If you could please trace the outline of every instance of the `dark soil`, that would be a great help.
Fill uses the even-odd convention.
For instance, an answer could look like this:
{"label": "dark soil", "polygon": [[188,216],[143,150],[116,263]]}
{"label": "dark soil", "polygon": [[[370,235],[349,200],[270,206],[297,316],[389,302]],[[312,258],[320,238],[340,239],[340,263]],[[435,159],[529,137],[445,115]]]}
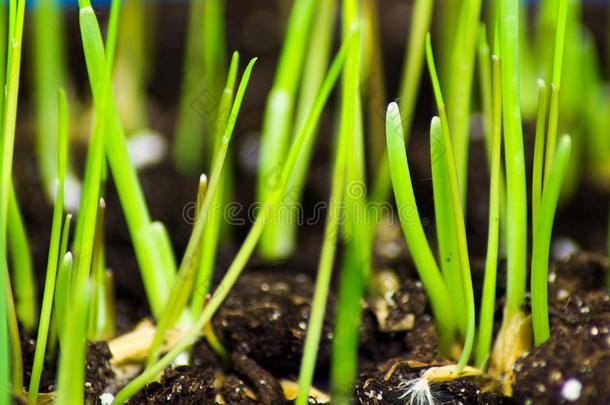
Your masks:
{"label": "dark soil", "polygon": [[[191,354],[191,365],[165,369],[160,381],[150,383],[131,400],[130,404],[214,404],[222,397],[227,404],[288,404],[279,381],[297,378],[313,292],[322,223],[301,229],[297,260],[271,265],[254,258],[213,319],[215,331],[232,357],[228,368],[203,341],[196,344]],[[440,404],[561,404],[610,404],[610,303],[607,290],[602,289],[608,269],[608,260],[598,255],[581,253],[552,266],[549,286],[551,338],[515,363],[514,399],[481,390],[487,383],[470,377],[431,386],[434,397]],[[423,289],[412,265],[399,227],[394,224],[375,246],[374,268],[381,270],[392,269],[398,282],[389,296],[371,297],[364,302],[360,338],[360,367],[354,401],[364,404],[387,404],[408,403],[403,384],[433,365],[447,364],[438,351],[435,328]],[[258,139],[265,96],[272,82],[281,29],[277,25],[279,12],[275,0],[238,1],[240,7],[227,7],[228,48],[240,49],[242,60],[260,56],[240,114],[233,143],[239,175],[234,200],[246,203],[252,200],[255,177],[256,146],[252,152],[252,141]],[[126,332],[149,313],[133,250],[112,181],[107,186],[106,240],[108,265],[114,269],[117,298],[117,333]],[[41,291],[50,231],[51,209],[42,197],[33,153],[33,130],[30,120],[20,120],[16,148],[15,182],[33,250],[35,268],[39,271]],[[197,176],[180,176],[169,161],[138,173],[153,218],[164,222],[178,254],[185,248],[192,225],[181,215],[185,206],[195,200]],[[151,97],[151,126],[165,134],[172,133],[182,67],[184,28],[182,23],[157,32],[160,48],[149,90]],[[569,236],[585,249],[602,252],[608,212],[608,193],[584,181],[573,200],[559,209],[554,235]],[[487,196],[488,180],[481,138],[473,139],[470,158],[468,201],[468,239],[477,301],[482,286],[487,225]],[[411,7],[402,0],[385,0],[380,12],[383,44],[388,95],[396,94]],[[429,157],[428,122],[415,121],[409,146],[413,185],[428,238],[434,245],[435,233]],[[108,363],[110,355],[106,342],[88,343],[86,397],[95,401],[114,378]],[[305,209],[328,198],[330,136],[320,136],[305,193]],[[329,359],[335,298],[331,291],[319,351],[314,386],[327,392]],[[81,97],[89,94],[74,10],[68,12],[70,68]],[[40,392],[52,392],[55,388],[56,358],[47,358],[42,377]],[[171,21],[186,21],[187,5],[170,3],[162,4],[159,14]],[[35,341],[22,335],[25,387],[29,384]],[[417,116],[430,117],[435,112],[424,76]],[[585,17],[595,26],[596,39],[604,38],[605,14],[592,12],[592,6],[584,6]],[[235,252],[235,245],[229,245],[220,253],[214,279],[222,276]],[[496,325],[500,324],[505,284],[504,267],[501,262],[498,275]],[[321,135],[331,133],[335,105],[331,105],[322,116]],[[238,244],[251,224],[246,220],[244,225],[231,229]],[[72,145],[79,156],[84,156],[84,145]],[[97,11],[102,21],[107,15],[107,10]]]}

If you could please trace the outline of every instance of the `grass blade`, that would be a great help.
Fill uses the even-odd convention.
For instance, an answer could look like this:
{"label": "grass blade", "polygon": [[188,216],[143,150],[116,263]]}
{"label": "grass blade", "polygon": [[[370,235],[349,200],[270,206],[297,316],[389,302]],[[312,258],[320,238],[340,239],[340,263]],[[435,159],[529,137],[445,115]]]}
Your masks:
{"label": "grass blade", "polygon": [[402,128],[398,106],[394,103],[389,104],[386,117],[386,132],[390,170],[394,192],[402,229],[418,273],[429,298],[436,321],[441,349],[448,351],[455,336],[457,326],[453,313],[448,291],[426,238],[416,204],[408,165]]}
{"label": "grass blade", "polygon": [[295,139],[288,154],[281,178],[280,188],[271,194],[261,210],[241,247],[220,284],[206,305],[193,326],[180,342],[156,363],[135,379],[119,392],[115,399],[115,404],[121,404],[131,397],[145,384],[162,370],[179,354],[189,346],[208,322],[218,308],[241,273],[258,242],[263,229],[269,218],[271,207],[279,202],[286,186],[286,180],[293,169],[303,146],[308,141],[307,137],[314,136],[314,129],[324,106],[342,68],[345,56],[345,43],[343,45],[331,66],[304,126]]}
{"label": "grass blade", "polygon": [[57,159],[56,198],[53,210],[52,224],[47,263],[44,294],[36,343],[36,348],[32,368],[32,374],[28,391],[28,400],[34,403],[37,397],[46,347],[56,281],[58,263],[60,251],[60,243],[63,209],[64,185],[68,147],[68,117],[65,93],[59,90],[58,105],[59,109],[58,118],[59,129],[58,134],[58,154]]}
{"label": "grass blade", "polygon": [[[440,117],[432,119],[431,128],[431,137],[442,137],[442,143],[445,152],[441,156],[446,160],[447,175],[451,197],[451,207],[455,224],[458,258],[460,266],[461,285],[465,302],[467,326],[464,345],[460,359],[457,364],[458,372],[461,372],[463,368],[468,362],[474,341],[475,325],[475,311],[474,298],[468,253],[465,225],[459,179],[446,110],[442,96],[433,57],[429,34],[426,38],[426,56]],[[440,130],[440,135],[434,133]]]}
{"label": "grass blade", "polygon": [[[277,183],[273,179],[282,172],[282,168],[285,164],[284,157],[288,150],[294,105],[310,27],[317,0],[295,0],[291,11],[272,89],[269,93],[266,103],[259,151],[256,199],[261,202],[266,201],[268,195],[272,193]],[[273,224],[287,221],[285,210],[279,205],[277,210],[272,213],[271,225],[261,239],[259,247],[259,254],[266,258],[278,258],[285,257],[290,254],[293,247],[286,244],[287,240],[282,240],[280,234],[276,235]]]}
{"label": "grass blade", "polygon": [[191,295],[196,273],[198,262],[197,258],[204,226],[215,194],[220,180],[229,144],[241,105],[256,57],[249,62],[244,72],[224,131],[223,138],[216,156],[211,174],[211,178],[207,188],[202,206],[197,216],[197,220],[193,229],[177,275],[176,281],[173,286],[165,309],[162,313],[158,323],[148,362],[148,366],[152,365],[156,359],[166,331],[172,326],[183,311]]}
{"label": "grass blade", "polygon": [[481,301],[481,310],[479,322],[479,333],[476,348],[475,363],[477,368],[483,368],[489,357],[493,330],[493,319],[495,307],[495,296],[498,255],[500,212],[501,168],[501,133],[502,129],[501,82],[501,69],[499,59],[494,54],[492,65],[492,80],[493,84],[492,97],[492,128],[489,209],[488,236],[483,291]]}
{"label": "grass blade", "polygon": [[571,140],[568,135],[564,135],[559,142],[556,155],[549,173],[548,183],[543,192],[537,226],[534,230],[532,253],[531,288],[532,306],[532,320],[535,345],[539,345],[548,339],[550,335],[548,312],[548,271],[549,253],[554,216],[561,188],[569,160],[571,145]]}
{"label": "grass blade", "polygon": [[520,310],[524,301],[527,257],[527,205],[523,202],[527,201],[522,127],[519,95],[518,20],[518,0],[502,0],[499,17],[500,25],[499,35],[502,83],[502,95],[504,139],[507,191],[507,288],[506,317],[510,318]]}
{"label": "grass blade", "polygon": [[17,316],[24,330],[31,333],[35,328],[38,309],[37,289],[32,261],[32,257],[24,222],[19,208],[13,184],[11,184],[9,192],[8,211],[8,219],[7,228],[8,240],[11,250],[10,254],[12,267],[13,282],[15,294]]}
{"label": "grass blade", "polygon": [[545,142],[545,125],[548,108],[548,101],[546,84],[542,79],[538,79],[538,85],[539,93],[537,114],[535,136],[534,154],[532,174],[532,229],[536,229],[539,209],[542,195],[543,175],[543,165]]}

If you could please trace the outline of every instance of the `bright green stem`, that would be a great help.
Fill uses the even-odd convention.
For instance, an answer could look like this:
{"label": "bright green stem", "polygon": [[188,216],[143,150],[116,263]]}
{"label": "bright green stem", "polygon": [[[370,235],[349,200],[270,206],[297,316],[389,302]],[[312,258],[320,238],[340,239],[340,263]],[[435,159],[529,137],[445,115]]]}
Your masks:
{"label": "bright green stem", "polygon": [[455,224],[455,236],[457,243],[457,254],[459,262],[462,293],[466,310],[466,319],[467,323],[465,340],[461,357],[457,365],[459,372],[467,364],[474,343],[475,323],[475,313],[474,296],[471,277],[466,237],[465,222],[463,212],[458,173],[446,111],[434,62],[429,33],[426,38],[426,55],[431,78],[440,118],[433,118],[431,124],[431,138],[435,139],[443,145],[445,153],[437,157],[445,159],[451,202],[451,208]]}
{"label": "bright green stem", "polygon": [[[277,176],[281,174],[285,156],[290,142],[290,132],[295,99],[304,58],[310,26],[318,0],[296,0],[293,5],[287,27],[282,51],[279,57],[277,70],[273,86],[268,97],[264,115],[258,161],[257,196],[257,201],[266,201],[267,196],[278,188]],[[268,258],[279,258],[289,256],[293,247],[288,245],[289,240],[283,240],[276,236],[273,223],[286,221],[285,210],[279,205],[276,211],[272,213],[271,225],[261,239],[259,248],[261,256]]]}
{"label": "bright green stem", "polygon": [[544,189],[541,202],[539,219],[533,235],[531,283],[532,313],[532,320],[535,345],[539,345],[547,340],[550,335],[548,312],[548,276],[549,254],[554,217],[561,188],[569,160],[571,145],[571,139],[567,134],[560,139],[555,157],[550,170],[548,182]]}
{"label": "bright green stem", "polygon": [[237,118],[256,58],[253,58],[249,63],[244,72],[226,125],[223,134],[222,140],[214,162],[210,181],[207,188],[202,206],[198,215],[179,269],[176,281],[173,286],[166,306],[161,315],[157,326],[154,340],[151,346],[148,362],[148,367],[155,361],[166,331],[171,328],[184,309],[191,294],[199,261],[197,256],[199,249],[203,232],[214,196],[220,180],[229,144]]}
{"label": "bright green stem", "polygon": [[475,360],[476,367],[483,368],[489,357],[492,338],[494,318],[496,281],[498,256],[499,229],[500,217],[500,186],[501,164],[501,133],[502,129],[501,118],[501,81],[500,60],[494,55],[492,71],[492,89],[491,136],[491,155],[489,209],[488,235],[484,282],[481,303],[481,311],[479,323],[479,329]]}
{"label": "bright green stem", "polygon": [[[408,144],[409,137],[417,100],[424,58],[424,52],[425,36],[429,29],[433,10],[433,0],[416,0],[414,4],[413,13],[410,24],[410,30],[407,45],[407,50],[402,72],[399,103],[405,140]],[[386,200],[391,188],[387,151],[385,151],[381,159],[378,172],[375,178],[374,188],[371,197],[371,202],[381,202]]]}
{"label": "bright green stem", "polygon": [[[339,131],[339,146],[336,170],[342,170],[341,165],[346,165],[345,180],[344,184],[345,220],[342,229],[343,239],[347,246],[341,271],[337,302],[330,372],[333,403],[340,404],[351,404],[358,364],[358,341],[361,313],[361,301],[364,288],[364,281],[369,275],[370,251],[369,226],[363,220],[366,216],[365,168],[362,111],[360,92],[362,30],[348,48],[345,67],[342,76],[341,99],[341,119]],[[348,36],[352,26],[357,26],[360,13],[358,2],[354,0],[343,0],[342,25],[345,40]],[[343,157],[345,162],[340,162]]]}
{"label": "bright green stem", "polygon": [[68,119],[66,98],[64,92],[60,89],[58,100],[59,111],[58,116],[58,154],[57,159],[56,198],[53,210],[53,215],[46,271],[45,286],[36,344],[36,349],[33,362],[32,371],[28,393],[28,400],[33,403],[36,401],[46,348],[54,294],[60,252],[60,244],[63,209],[64,185],[68,147]]}
{"label": "bright green stem", "polygon": [[[230,167],[227,167],[222,173],[219,185],[220,189],[214,196],[208,222],[204,227],[200,247],[200,252],[198,268],[195,280],[195,292],[192,297],[191,308],[193,319],[197,317],[203,308],[204,300],[210,289],[217,250],[223,218],[224,205],[229,191],[227,183]],[[232,57],[226,84],[219,105],[216,122],[213,153],[217,154],[222,138],[222,131],[224,131],[233,101],[234,89],[236,79],[239,54],[235,51]],[[229,160],[230,155],[226,158]]]}
{"label": "bright green stem", "polygon": [[[107,116],[105,144],[106,153],[128,226],[150,306],[154,317],[159,315],[169,295],[168,285],[173,284],[173,279],[169,279],[163,263],[162,257],[174,257],[169,243],[161,244],[150,230],[151,222],[143,193],[138,180],[137,174],[129,159],[126,141],[117,113],[116,106],[112,97],[108,96]],[[104,73],[104,55],[102,39],[94,12],[91,8],[85,8],[80,11],[81,29],[83,40],[85,57],[90,78],[92,93],[96,104],[100,103],[104,97],[103,91],[98,84],[102,81]]]}
{"label": "bright green stem", "polygon": [[41,178],[48,201],[54,201],[56,189],[58,139],[57,134],[58,123],[57,118],[57,89],[63,85],[65,77],[65,55],[63,47],[64,40],[61,8],[58,2],[51,0],[37,0],[34,5],[33,14],[33,26],[34,30],[33,51],[34,60],[31,67],[35,85],[36,129],[36,155],[38,163],[38,172]]}
{"label": "bright green stem", "polygon": [[341,214],[341,204],[343,200],[345,173],[345,145],[340,145],[337,152],[333,174],[330,203],[328,208],[321,255],[319,262],[310,318],[307,328],[307,333],[304,346],[299,375],[299,390],[296,401],[296,405],[304,405],[308,403],[309,391],[313,378],[316,360],[326,307],[331,274],[336,250],[336,241],[339,230],[338,222]]}
{"label": "bright green stem", "polygon": [[518,24],[518,0],[502,0],[500,11],[500,28],[499,33],[502,85],[502,96],[505,158],[507,189],[507,295],[506,308],[507,319],[511,318],[522,306],[525,294],[527,254],[527,205],[526,182],[521,115],[519,95]]}
{"label": "bright green stem", "polygon": [[394,103],[389,103],[386,118],[386,132],[390,170],[395,197],[401,224],[404,235],[420,278],[428,295],[436,321],[441,348],[447,352],[455,336],[457,326],[453,311],[449,293],[426,238],[417,208],[408,166],[404,140],[398,106]]}
{"label": "bright green stem", "polygon": [[13,281],[15,294],[17,316],[25,331],[32,333],[35,328],[38,309],[37,288],[32,261],[32,257],[30,248],[23,219],[20,211],[13,184],[11,184],[9,192],[8,211],[8,221],[7,225],[8,239],[11,250],[11,257]]}
{"label": "bright green stem", "polygon": [[[293,131],[294,135],[300,130],[312,106],[326,72],[332,44],[332,30],[334,23],[336,0],[321,0],[315,15],[316,24],[312,27],[306,59],[308,61],[303,68],[294,127]],[[300,157],[293,172],[291,173],[287,188],[288,192],[279,208],[279,215],[283,215],[282,221],[272,222],[264,231],[261,240],[262,245],[268,239],[274,239],[275,243],[283,245],[286,252],[293,253],[297,245],[298,205],[301,201],[309,166],[310,160],[314,145],[313,143],[304,146],[303,153]]]}
{"label": "bright green stem", "polygon": [[451,66],[449,77],[447,108],[447,113],[450,120],[450,130],[454,147],[456,165],[462,201],[462,205],[466,208],[468,157],[469,143],[470,103],[472,92],[477,39],[479,31],[479,22],[481,7],[481,0],[468,0],[462,2],[457,23],[457,29],[452,47]]}
{"label": "bright green stem", "polygon": [[535,139],[534,154],[532,176],[532,229],[536,229],[542,195],[543,167],[545,140],[545,127],[548,102],[547,90],[545,82],[540,78],[538,81],[538,88],[539,92],[536,124]]}
{"label": "bright green stem", "polygon": [[[7,241],[8,211],[10,188],[12,173],[13,151],[14,146],[20,71],[25,4],[24,0],[11,0],[9,5],[8,44],[6,64],[6,78],[4,82],[4,101],[2,105],[0,172],[0,275],[4,280],[0,285],[4,291],[0,296],[4,301],[4,306],[7,321],[2,327],[8,323],[8,334],[11,340],[12,372],[12,391],[17,394],[21,392],[23,379],[21,351],[17,320],[11,288],[7,260]],[[8,358],[7,350],[2,357]],[[0,340],[5,340],[3,332]],[[0,374],[4,374],[3,370]]]}
{"label": "bright green stem", "polygon": [[[481,25],[479,44],[479,63],[481,98],[483,117],[483,131],[486,147],[486,153],[488,168],[491,174],[491,163],[493,128],[492,107],[492,58],[487,40],[487,32],[485,25]],[[501,251],[506,251],[505,245],[506,241],[506,185],[503,167],[500,167],[499,188],[499,196],[500,206],[499,211],[500,221],[499,228],[500,236],[499,240]],[[494,11],[491,15],[496,15]],[[501,103],[501,100],[497,102]]]}
{"label": "bright green stem", "polygon": [[[222,302],[241,273],[257,244],[265,225],[269,219],[270,211],[273,206],[279,202],[286,186],[287,181],[283,180],[278,190],[271,194],[259,213],[254,224],[220,284],[204,308],[194,325],[184,337],[164,356],[157,362],[133,380],[116,395],[115,404],[120,405],[126,401],[168,365],[173,359],[190,345],[209,321]],[[342,68],[345,56],[345,43],[340,50],[329,70],[305,125],[296,137],[290,149],[281,178],[285,180],[294,168],[296,161],[307,138],[314,135],[314,129],[324,106]]]}
{"label": "bright green stem", "polygon": [[561,80],[565,45],[567,13],[567,0],[560,0],[558,9],[556,29],[551,88],[551,97],[547,138],[547,143],[545,161],[544,184],[546,184],[549,174],[550,167],[554,157],[557,139],[557,132],[559,109],[559,93],[561,86]]}

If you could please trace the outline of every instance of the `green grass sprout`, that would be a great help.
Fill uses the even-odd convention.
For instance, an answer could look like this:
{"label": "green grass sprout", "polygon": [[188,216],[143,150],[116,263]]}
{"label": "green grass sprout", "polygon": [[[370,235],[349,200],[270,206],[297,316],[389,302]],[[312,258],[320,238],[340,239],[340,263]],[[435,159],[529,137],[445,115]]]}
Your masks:
{"label": "green grass sprout", "polygon": [[53,210],[53,214],[45,280],[45,286],[36,343],[36,348],[32,368],[32,373],[28,393],[28,400],[33,403],[37,398],[44,357],[45,355],[54,294],[59,260],[60,250],[62,218],[63,214],[64,184],[67,163],[68,141],[68,118],[66,97],[64,92],[60,89],[58,97],[58,147],[56,148],[58,155],[56,159],[57,165],[55,172],[57,173],[55,194],[56,198]]}
{"label": "green grass sprout", "polygon": [[24,330],[28,332],[35,330],[38,313],[37,302],[37,288],[32,261],[32,255],[23,219],[19,207],[13,184],[11,184],[9,191],[7,232],[10,249],[10,253],[12,268],[12,282],[14,286],[15,301],[17,316]]}
{"label": "green grass sprout", "polygon": [[[191,313],[194,320],[203,308],[205,298],[210,288],[219,240],[221,235],[222,214],[225,202],[228,198],[229,185],[227,184],[230,167],[228,164],[221,174],[218,193],[214,194],[212,206],[216,208],[207,213],[209,219],[204,227],[201,240],[199,260],[195,281],[197,293],[192,295],[191,304]],[[222,133],[226,125],[233,99],[239,59],[239,52],[234,52],[232,56],[225,87],[220,100],[216,120],[214,139],[213,153],[217,155],[222,139]],[[197,196],[204,196],[200,191]],[[198,207],[196,213],[201,212]],[[229,159],[230,154],[226,157]]]}
{"label": "green grass sprout", "polygon": [[467,188],[468,153],[469,149],[470,105],[476,55],[476,48],[481,7],[481,0],[468,0],[461,3],[452,46],[450,66],[447,89],[447,112],[455,155],[456,166],[461,194],[462,204],[465,208]]}
{"label": "green grass sprout", "polygon": [[[433,9],[433,0],[416,0],[413,7],[413,14],[411,18],[410,27],[407,42],[405,59],[403,65],[398,101],[401,114],[401,120],[404,126],[403,130],[406,144],[408,142],[415,111],[424,59],[424,47],[426,34],[429,30]],[[371,201],[375,203],[387,200],[392,186],[389,170],[387,150],[381,158],[378,172],[375,178],[374,187],[371,193]]]}
{"label": "green grass sprout", "polygon": [[[307,330],[300,367],[296,405],[303,405],[308,403],[309,391],[313,378],[320,338],[322,330],[331,276],[336,250],[336,243],[339,232],[339,223],[345,191],[346,165],[350,133],[344,130],[340,133],[332,175],[329,207],[326,216],[326,222],[320,258],[318,264],[317,276],[316,280]],[[352,37],[342,44],[346,59],[353,41]],[[339,61],[343,64],[339,53],[330,69],[325,82]],[[351,35],[359,35],[358,32]]]}
{"label": "green grass sprout", "polygon": [[428,295],[436,321],[440,347],[444,351],[448,352],[457,331],[457,326],[448,290],[426,238],[416,204],[408,165],[402,128],[398,107],[396,103],[390,103],[387,110],[386,119],[386,132],[390,170],[398,212],[403,232],[420,278]]}
{"label": "green grass sprout", "polygon": [[534,154],[532,174],[532,229],[536,229],[542,195],[543,177],[543,165],[545,142],[545,125],[548,108],[548,100],[546,84],[542,79],[538,79],[538,84],[539,94],[535,138]]}
{"label": "green grass sprout", "polygon": [[36,153],[38,169],[48,201],[54,201],[56,192],[58,133],[57,135],[58,117],[57,90],[61,86],[65,87],[66,77],[66,57],[64,48],[63,17],[60,4],[52,0],[35,0],[33,10],[33,26],[34,30],[33,51],[34,62],[32,68],[32,74],[35,86],[36,130]]}
{"label": "green grass sprout", "polygon": [[550,170],[547,184],[544,189],[540,206],[540,211],[536,228],[534,229],[532,255],[531,286],[532,308],[532,319],[535,345],[539,345],[548,339],[550,335],[548,312],[548,271],[549,253],[554,216],[561,188],[570,156],[571,140],[567,134],[560,138],[555,156]]}
{"label": "green grass sprout", "polygon": [[[303,68],[296,106],[296,113],[292,133],[294,137],[303,125],[312,107],[328,66],[332,42],[332,31],[337,0],[322,0],[315,13],[315,23],[311,29],[309,40],[309,44],[305,58],[307,62]],[[280,207],[281,215],[285,215],[282,221],[272,222],[263,233],[262,243],[265,243],[266,234],[273,234],[274,239],[281,242],[285,247],[286,252],[293,252],[297,244],[297,204],[301,201],[303,192],[305,188],[306,177],[314,146],[313,142],[304,146],[303,153],[297,162],[296,166],[289,179],[287,189],[292,191],[286,194],[285,198]]]}
{"label": "green grass sprout", "polygon": [[[0,276],[4,279],[2,283],[3,292],[1,297],[4,301],[3,307],[7,316],[0,319],[5,321],[2,326],[0,344],[10,341],[12,365],[12,391],[20,394],[23,380],[20,342],[17,321],[11,287],[7,261],[7,235],[9,198],[12,173],[13,151],[14,147],[20,72],[25,4],[25,0],[11,0],[9,4],[8,42],[6,60],[6,76],[4,82],[4,91],[2,99],[2,111],[0,159]],[[0,374],[0,378],[6,375],[4,369]],[[7,326],[8,334],[2,331]],[[8,363],[3,362],[2,370]]]}
{"label": "green grass sprout", "polygon": [[562,72],[565,44],[567,12],[567,0],[560,0],[557,18],[555,41],[555,48],[553,62],[553,69],[551,85],[551,90],[548,127],[546,153],[545,157],[544,184],[546,184],[554,156],[557,139],[557,132],[559,109],[559,93],[561,85]]}
{"label": "green grass sprout", "polygon": [[175,284],[173,286],[165,309],[160,317],[148,361],[148,368],[152,365],[156,359],[166,331],[173,325],[183,311],[191,294],[195,280],[202,235],[221,177],[230,141],[237,117],[250,77],[253,66],[257,58],[251,60],[242,76],[223,135],[222,141],[218,149],[211,174],[200,209],[196,216],[196,220],[179,269]]}
{"label": "green grass sprout", "polygon": [[[290,132],[292,124],[294,105],[311,24],[313,18],[315,6],[318,2],[313,0],[296,0],[293,5],[287,25],[282,49],[278,59],[278,63],[273,86],[268,95],[264,114],[258,160],[258,173],[256,195],[257,201],[264,202],[277,186],[277,178],[285,164],[284,158],[290,144]],[[289,239],[283,239],[283,235],[276,231],[275,223],[281,223],[287,221],[285,208],[280,205],[272,215],[270,224],[263,233],[259,247],[259,254],[266,258],[282,258],[291,254],[294,246],[288,246]]]}
{"label": "green grass sprout", "polygon": [[204,160],[204,145],[205,135],[211,134],[208,126],[215,125],[215,108],[210,103],[209,99],[217,100],[221,96],[226,58],[226,50],[223,19],[224,9],[224,0],[196,0],[191,2],[187,32],[186,55],[184,61],[182,88],[173,148],[173,154],[174,162],[178,170],[184,173],[199,171],[203,166]]}
{"label": "green grass sprout", "polygon": [[[440,117],[440,122],[439,126],[440,134],[436,134],[436,129],[435,119],[432,120],[431,129],[431,138],[436,138],[434,143],[431,139],[431,144],[442,145],[443,149],[439,151],[441,156],[430,155],[432,160],[441,159],[445,160],[446,173],[444,177],[449,185],[449,189],[451,201],[451,209],[455,226],[454,230],[457,255],[459,266],[459,277],[462,281],[458,284],[462,290],[464,306],[466,313],[466,329],[464,345],[460,359],[457,365],[460,372],[467,363],[474,343],[475,321],[475,315],[474,296],[471,277],[466,237],[465,223],[462,206],[459,179],[451,138],[448,120],[433,59],[431,43],[429,34],[426,38],[426,56]],[[451,243],[451,238],[447,243]]]}
{"label": "green grass sprout", "polygon": [[371,246],[369,224],[365,222],[367,202],[366,189],[362,107],[360,91],[363,30],[359,21],[361,12],[356,0],[343,1],[342,14],[342,28],[344,42],[348,39],[354,27],[358,27],[358,35],[349,43],[342,77],[340,125],[339,130],[339,149],[337,153],[345,155],[346,159],[344,163],[337,159],[338,163],[346,166],[343,196],[345,219],[341,229],[344,243],[346,247],[341,268],[336,309],[331,358],[330,376],[331,380],[331,395],[335,404],[350,404],[353,398],[354,384],[358,367],[358,351],[361,305],[365,282],[370,272]]}
{"label": "green grass sprout", "polygon": [[495,306],[495,297],[499,239],[501,174],[501,138],[502,126],[500,61],[495,54],[492,58],[492,101],[491,124],[492,128],[491,151],[490,183],[488,236],[484,280],[478,334],[475,357],[475,366],[482,369],[489,358],[493,329],[493,322]]}
{"label": "green grass sprout", "polygon": [[499,37],[502,85],[502,97],[506,183],[507,187],[506,211],[507,219],[507,287],[506,318],[510,319],[521,310],[524,300],[526,283],[527,243],[527,201],[522,127],[519,94],[519,61],[518,38],[519,29],[518,4],[517,0],[502,0],[499,12]]}
{"label": "green grass sprout", "polygon": [[[293,169],[302,148],[308,137],[314,136],[314,129],[324,106],[342,68],[345,55],[345,44],[344,44],[332,64],[322,85],[306,123],[293,141],[284,166],[279,189],[271,194],[261,210],[247,236],[221,282],[197,319],[194,325],[180,341],[165,355],[159,361],[133,380],[116,395],[115,404],[122,404],[134,394],[148,381],[167,366],[172,360],[193,342],[218,308],[241,273],[258,242],[263,229],[269,218],[271,207],[280,201],[286,185],[286,180]],[[235,118],[230,115],[229,123],[235,124]]]}
{"label": "green grass sprout", "polygon": [[[168,285],[173,285],[173,276],[164,264],[169,261],[162,258],[173,257],[173,251],[167,238],[159,237],[165,233],[156,232],[154,228],[162,225],[152,223],[136,171],[129,159],[125,136],[119,120],[114,100],[111,96],[105,109],[108,116],[105,124],[105,148],[107,157],[133,244],[151,310],[154,316],[158,316],[162,310],[169,295]],[[84,6],[81,12],[81,34],[94,101],[101,109],[104,96],[100,83],[104,81],[104,55],[102,38],[93,10]],[[77,228],[75,239],[80,234]],[[97,206],[97,198],[94,205]]]}

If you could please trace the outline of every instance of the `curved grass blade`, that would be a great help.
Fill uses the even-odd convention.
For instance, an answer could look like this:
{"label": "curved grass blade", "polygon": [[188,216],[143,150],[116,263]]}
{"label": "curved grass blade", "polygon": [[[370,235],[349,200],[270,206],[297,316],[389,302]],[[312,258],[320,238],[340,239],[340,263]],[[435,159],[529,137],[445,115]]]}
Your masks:
{"label": "curved grass blade", "polygon": [[396,103],[390,103],[387,110],[386,119],[386,133],[390,171],[394,192],[402,229],[418,273],[429,298],[436,321],[440,344],[443,350],[448,351],[453,341],[457,328],[448,291],[426,238],[416,204],[406,154],[400,114]]}

